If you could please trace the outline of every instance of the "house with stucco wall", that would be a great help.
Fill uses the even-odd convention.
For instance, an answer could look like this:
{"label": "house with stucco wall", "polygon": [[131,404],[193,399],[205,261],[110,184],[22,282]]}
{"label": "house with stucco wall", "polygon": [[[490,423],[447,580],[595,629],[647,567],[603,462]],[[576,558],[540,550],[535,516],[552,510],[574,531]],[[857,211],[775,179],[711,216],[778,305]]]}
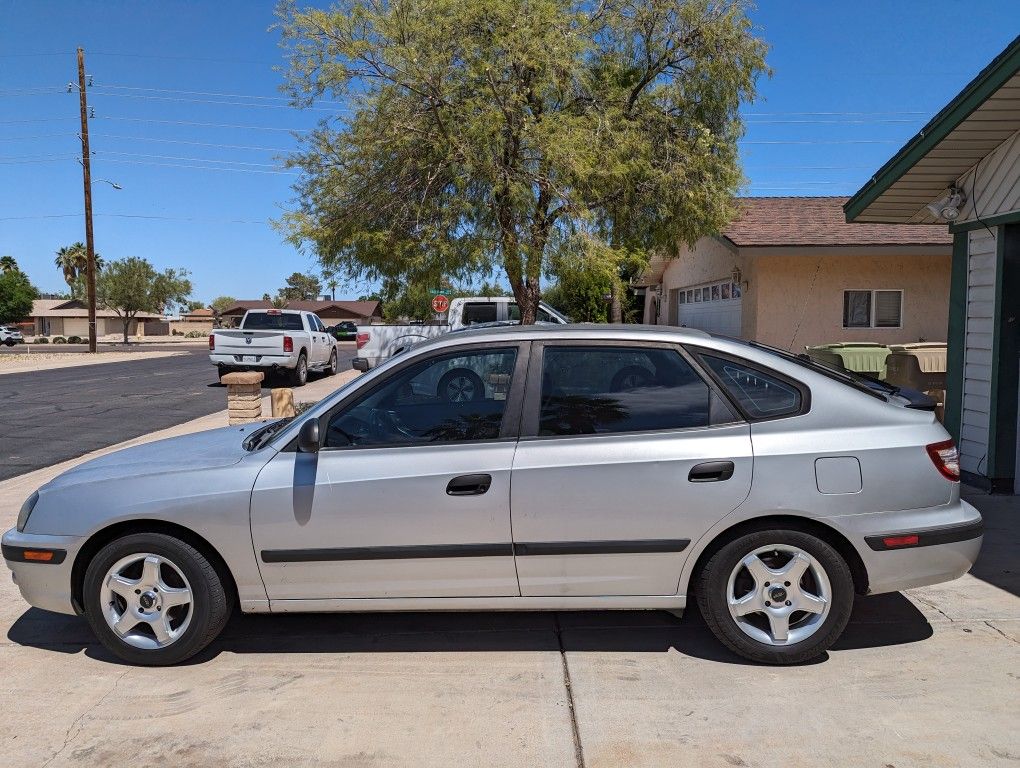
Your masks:
{"label": "house with stucco wall", "polygon": [[645,295],[643,323],[691,327],[756,341],[793,351],[824,343],[865,341],[883,344],[946,340],[952,240],[948,233],[927,226],[847,223],[842,210],[846,197],[751,197],[738,199],[738,217],[717,236],[700,239],[693,248],[682,246],[673,253],[655,258],[634,286]]}

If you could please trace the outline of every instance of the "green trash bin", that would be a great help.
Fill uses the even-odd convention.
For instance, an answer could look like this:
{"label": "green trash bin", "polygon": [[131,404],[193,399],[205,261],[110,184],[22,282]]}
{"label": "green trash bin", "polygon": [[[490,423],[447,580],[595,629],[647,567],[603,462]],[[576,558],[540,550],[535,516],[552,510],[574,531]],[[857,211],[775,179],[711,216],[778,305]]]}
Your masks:
{"label": "green trash bin", "polygon": [[820,345],[806,348],[808,355],[813,357],[817,354],[827,352],[839,357],[845,369],[881,379],[885,379],[886,371],[886,359],[891,352],[890,347],[873,342],[845,342]]}

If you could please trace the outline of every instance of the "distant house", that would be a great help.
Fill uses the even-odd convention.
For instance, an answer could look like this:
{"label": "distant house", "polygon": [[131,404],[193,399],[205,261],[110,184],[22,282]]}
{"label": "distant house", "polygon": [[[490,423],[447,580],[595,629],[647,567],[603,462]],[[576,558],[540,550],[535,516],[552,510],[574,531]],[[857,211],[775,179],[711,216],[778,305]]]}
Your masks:
{"label": "distant house", "polygon": [[[308,311],[314,312],[327,327],[343,321],[352,321],[359,324],[369,324],[382,319],[381,303],[377,301],[313,300],[294,300],[287,303],[285,309]],[[268,309],[273,308],[272,302],[263,300],[240,300],[220,314],[223,325],[230,326],[238,325],[245,312],[251,309]]]}
{"label": "distant house", "polygon": [[644,323],[692,327],[802,352],[805,345],[872,340],[881,344],[946,340],[952,240],[946,232],[932,227],[876,224],[862,225],[847,224],[843,214],[844,197],[754,197],[739,199],[739,216],[719,236],[702,238],[692,249],[682,245],[674,254],[654,259],[636,284],[645,294]]}
{"label": "distant house", "polygon": [[[79,336],[85,338],[89,336],[87,304],[80,300],[64,300],[42,299],[34,301],[30,318],[31,330],[26,332],[39,336]],[[123,321],[113,310],[98,308],[96,313],[97,321],[96,333],[98,337],[117,335],[123,335]],[[139,334],[139,325],[148,321],[161,319],[161,315],[151,313],[139,312],[129,325],[128,336]]]}

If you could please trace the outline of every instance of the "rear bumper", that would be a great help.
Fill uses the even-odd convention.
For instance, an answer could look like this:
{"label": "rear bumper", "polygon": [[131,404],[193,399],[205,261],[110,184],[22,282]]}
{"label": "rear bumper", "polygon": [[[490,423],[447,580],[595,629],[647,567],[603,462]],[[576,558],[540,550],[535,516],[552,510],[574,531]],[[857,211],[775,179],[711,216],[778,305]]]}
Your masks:
{"label": "rear bumper", "polygon": [[355,357],[352,361],[352,369],[363,372],[367,372],[374,365],[370,358],[362,357]]}
{"label": "rear bumper", "polygon": [[[24,600],[34,607],[66,614],[75,614],[71,592],[71,571],[79,549],[84,540],[80,537],[56,536],[20,533],[13,528],[4,534],[2,540],[4,559]],[[22,559],[22,550],[49,550],[62,554],[49,562],[27,562]]]}
{"label": "rear bumper", "polygon": [[[870,594],[878,594],[951,581],[967,573],[978,557],[983,540],[983,528],[981,514],[967,502],[959,501],[953,504],[929,509],[856,515],[839,519],[843,524],[850,523],[855,530],[858,548],[867,570]],[[912,540],[916,535],[916,542],[901,546],[887,544],[886,539]]]}
{"label": "rear bumper", "polygon": [[[252,356],[216,353],[210,353],[209,358],[214,365],[220,365],[240,370],[287,369],[293,369],[297,363],[297,357],[263,355],[259,356]],[[259,359],[245,361],[244,357],[255,357]]]}

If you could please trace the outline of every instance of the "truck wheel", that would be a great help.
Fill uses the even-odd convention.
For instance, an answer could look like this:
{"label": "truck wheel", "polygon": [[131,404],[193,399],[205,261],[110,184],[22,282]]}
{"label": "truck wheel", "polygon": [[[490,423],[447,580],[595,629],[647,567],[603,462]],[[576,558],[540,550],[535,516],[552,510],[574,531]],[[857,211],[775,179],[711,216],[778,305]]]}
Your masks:
{"label": "truck wheel", "polygon": [[293,385],[299,387],[304,385],[307,381],[308,374],[307,359],[303,351],[299,356],[295,367],[291,373],[291,381]]}
{"label": "truck wheel", "polygon": [[338,356],[335,348],[331,353],[331,354],[328,366],[326,370],[326,376],[336,376],[338,369]]}
{"label": "truck wheel", "polygon": [[441,377],[437,389],[437,396],[442,400],[448,402],[465,402],[483,399],[485,394],[485,386],[480,377],[472,371],[464,368],[457,368],[449,371]]}

